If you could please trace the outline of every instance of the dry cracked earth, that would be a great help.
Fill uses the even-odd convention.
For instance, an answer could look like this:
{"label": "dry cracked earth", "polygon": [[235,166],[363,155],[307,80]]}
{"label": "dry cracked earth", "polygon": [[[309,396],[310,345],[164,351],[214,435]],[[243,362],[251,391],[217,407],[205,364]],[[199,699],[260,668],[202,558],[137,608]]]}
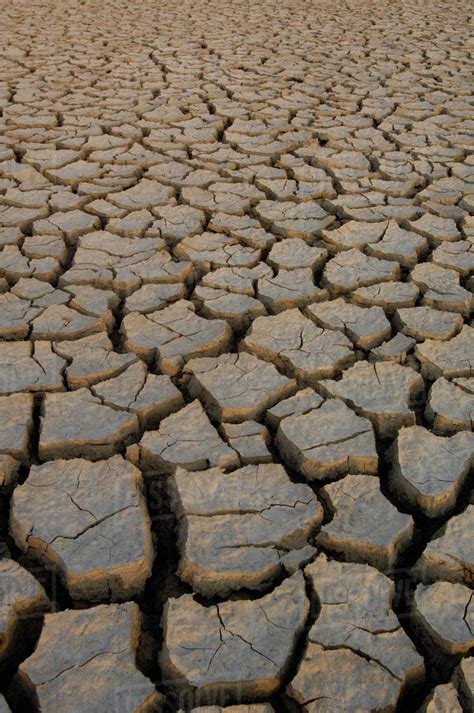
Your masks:
{"label": "dry cracked earth", "polygon": [[473,495],[474,423],[474,138],[470,14],[466,1],[404,2],[160,0],[0,0],[0,713],[111,713],[199,711],[238,713],[470,713],[474,707]]}

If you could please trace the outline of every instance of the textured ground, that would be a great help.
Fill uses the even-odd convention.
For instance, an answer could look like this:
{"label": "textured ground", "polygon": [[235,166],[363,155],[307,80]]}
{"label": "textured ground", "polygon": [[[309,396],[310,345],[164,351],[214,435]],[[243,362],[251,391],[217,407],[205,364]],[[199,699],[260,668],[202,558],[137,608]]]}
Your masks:
{"label": "textured ground", "polygon": [[0,0],[0,553],[0,710],[16,713],[113,713],[190,711],[348,713],[465,713],[474,710],[474,598],[472,465],[474,461],[474,298],[474,136],[469,6],[467,2],[279,2],[119,0]]}

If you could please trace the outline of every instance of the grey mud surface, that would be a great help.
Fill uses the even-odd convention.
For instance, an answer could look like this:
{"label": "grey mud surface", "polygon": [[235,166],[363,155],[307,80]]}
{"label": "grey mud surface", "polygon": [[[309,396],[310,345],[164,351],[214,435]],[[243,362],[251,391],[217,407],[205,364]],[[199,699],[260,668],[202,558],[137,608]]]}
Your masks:
{"label": "grey mud surface", "polygon": [[473,485],[474,442],[474,134],[472,84],[472,11],[463,0],[408,2],[160,0],[0,0],[0,711],[14,713],[300,713],[471,713],[474,709]]}

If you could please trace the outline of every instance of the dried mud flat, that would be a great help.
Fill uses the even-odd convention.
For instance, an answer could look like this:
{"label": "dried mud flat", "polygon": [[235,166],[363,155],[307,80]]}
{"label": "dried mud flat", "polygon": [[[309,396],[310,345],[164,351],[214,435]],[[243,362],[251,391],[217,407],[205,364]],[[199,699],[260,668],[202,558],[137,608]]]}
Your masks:
{"label": "dried mud flat", "polygon": [[471,12],[465,2],[219,2],[0,0],[0,710],[15,713],[111,713],[195,711],[241,713],[468,713],[474,710],[473,512],[474,412],[474,183]]}

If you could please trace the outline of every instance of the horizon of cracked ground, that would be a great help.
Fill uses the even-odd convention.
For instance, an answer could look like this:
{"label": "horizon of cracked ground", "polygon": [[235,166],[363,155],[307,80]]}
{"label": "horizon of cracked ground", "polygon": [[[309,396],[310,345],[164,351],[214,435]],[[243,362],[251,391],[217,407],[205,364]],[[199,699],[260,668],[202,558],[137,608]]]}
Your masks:
{"label": "horizon of cracked ground", "polygon": [[203,713],[472,713],[474,706],[473,492],[474,434],[474,182],[471,11],[466,2],[269,2],[73,0],[0,0],[0,709],[17,713],[110,713],[199,711]]}

